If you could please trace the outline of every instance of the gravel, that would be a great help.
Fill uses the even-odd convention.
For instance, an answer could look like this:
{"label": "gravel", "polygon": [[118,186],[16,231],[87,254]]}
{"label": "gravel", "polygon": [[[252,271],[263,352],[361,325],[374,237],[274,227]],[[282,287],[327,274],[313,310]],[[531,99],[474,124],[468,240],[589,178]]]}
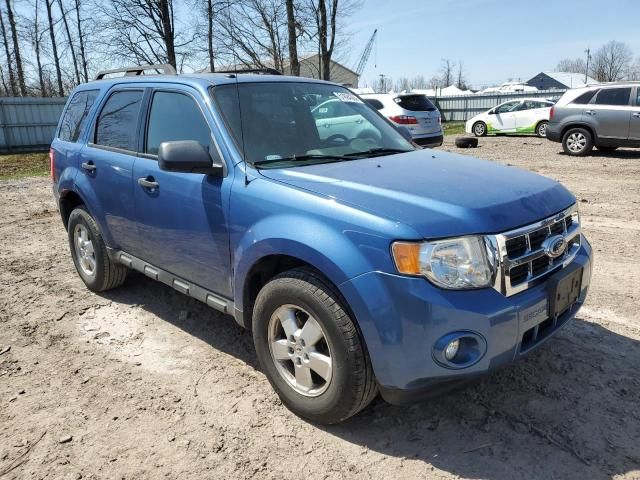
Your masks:
{"label": "gravel", "polygon": [[[284,408],[257,367],[250,334],[239,328],[232,319],[143,276],[131,273],[124,287],[98,296],[86,289],[75,272],[47,178],[0,181],[0,345],[12,345],[0,358],[0,473],[14,467],[7,478],[170,478],[385,478],[602,478],[631,479],[640,477],[640,321],[637,314],[640,295],[640,151],[624,150],[611,154],[574,159],[561,154],[561,145],[530,137],[481,138],[479,148],[458,150],[449,137],[441,148],[531,170],[563,182],[579,198],[584,229],[597,255],[589,299],[577,318],[544,347],[513,366],[452,394],[410,407],[392,407],[377,399],[363,413],[336,427],[318,427],[301,420]],[[60,440],[70,438],[61,455]],[[20,388],[29,393],[15,399]]]}

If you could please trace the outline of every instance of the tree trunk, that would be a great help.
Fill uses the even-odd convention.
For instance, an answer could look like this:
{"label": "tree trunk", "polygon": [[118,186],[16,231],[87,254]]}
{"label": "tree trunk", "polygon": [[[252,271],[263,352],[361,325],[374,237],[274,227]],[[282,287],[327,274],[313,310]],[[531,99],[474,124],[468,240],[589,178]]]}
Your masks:
{"label": "tree trunk", "polygon": [[173,19],[173,12],[172,5],[170,5],[171,0],[159,0],[159,3],[161,18],[163,33],[163,39],[166,49],[168,63],[177,69],[174,40]]}
{"label": "tree trunk", "polygon": [[38,71],[38,76],[40,87],[40,92],[41,96],[46,97],[47,93],[45,85],[43,72],[40,53],[40,40],[39,21],[38,17],[39,9],[38,0],[36,0],[35,5],[34,35],[34,48],[36,56],[37,67]]}
{"label": "tree trunk", "polygon": [[84,40],[81,27],[80,10],[80,0],[75,0],[76,18],[78,34],[80,50],[84,79],[85,82],[88,82],[88,76],[87,61],[85,49]]}
{"label": "tree trunk", "polygon": [[211,73],[215,72],[214,51],[213,33],[214,17],[213,4],[213,0],[207,0],[207,8],[208,30],[208,34],[207,41],[209,60],[209,69]]}
{"label": "tree trunk", "polygon": [[319,0],[319,38],[321,62],[321,79],[326,80],[330,80],[330,57],[328,56],[327,45],[327,33],[328,28],[327,19],[327,14],[325,0]]}
{"label": "tree trunk", "polygon": [[17,92],[15,76],[11,59],[11,54],[9,49],[9,45],[6,32],[2,11],[0,9],[0,25],[3,41],[4,46],[7,60],[7,64],[9,79],[9,88],[8,92],[12,95],[17,95]]}
{"label": "tree trunk", "polygon": [[64,89],[63,87],[61,70],[54,30],[52,14],[51,5],[53,0],[45,0],[45,3],[47,11],[48,22],[53,54],[54,58],[54,62],[56,71],[58,91],[58,95],[63,98],[64,94]]}
{"label": "tree trunk", "polygon": [[78,64],[75,52],[75,49],[68,24],[66,12],[65,12],[63,7],[62,0],[58,0],[58,5],[61,13],[64,26],[72,58],[72,59],[76,81],[77,85],[81,83],[80,75],[78,67]]}
{"label": "tree trunk", "polygon": [[22,60],[19,47],[19,43],[15,20],[10,0],[6,0],[7,13],[13,40],[14,54],[17,71],[18,81],[21,95],[26,97],[27,93],[22,63]]}
{"label": "tree trunk", "polygon": [[288,42],[289,58],[290,74],[294,76],[300,76],[300,66],[297,51],[297,42],[294,7],[293,0],[286,0],[287,19],[288,29]]}
{"label": "tree trunk", "polygon": [[2,91],[0,92],[2,96],[9,96],[9,87],[6,82],[4,72],[2,68],[2,65],[0,63],[0,82],[2,86]]}

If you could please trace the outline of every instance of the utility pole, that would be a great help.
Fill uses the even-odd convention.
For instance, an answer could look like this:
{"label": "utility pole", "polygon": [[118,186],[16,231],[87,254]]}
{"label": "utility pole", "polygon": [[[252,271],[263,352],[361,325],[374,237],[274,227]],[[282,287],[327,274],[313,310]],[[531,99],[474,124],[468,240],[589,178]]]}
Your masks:
{"label": "utility pole", "polygon": [[587,53],[587,58],[585,76],[585,81],[584,79],[585,86],[587,83],[588,74],[589,68],[589,63],[591,55],[590,54],[590,48],[587,48],[585,51],[586,55]]}
{"label": "utility pole", "polygon": [[377,93],[387,93],[384,91],[385,89],[386,84],[385,79],[385,75],[383,74],[379,74],[380,80],[380,92]]}

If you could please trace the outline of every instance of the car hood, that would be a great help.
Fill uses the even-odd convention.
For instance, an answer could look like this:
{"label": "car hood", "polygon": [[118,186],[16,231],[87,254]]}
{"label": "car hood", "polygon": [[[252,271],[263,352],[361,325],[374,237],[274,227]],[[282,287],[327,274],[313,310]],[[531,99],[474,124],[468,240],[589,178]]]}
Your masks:
{"label": "car hood", "polygon": [[319,194],[383,217],[401,222],[413,228],[422,238],[438,238],[479,233],[498,233],[531,223],[563,210],[575,202],[573,195],[558,182],[524,170],[466,156],[431,150],[420,150],[412,152],[373,158],[281,169],[261,169],[261,174],[268,178]]}

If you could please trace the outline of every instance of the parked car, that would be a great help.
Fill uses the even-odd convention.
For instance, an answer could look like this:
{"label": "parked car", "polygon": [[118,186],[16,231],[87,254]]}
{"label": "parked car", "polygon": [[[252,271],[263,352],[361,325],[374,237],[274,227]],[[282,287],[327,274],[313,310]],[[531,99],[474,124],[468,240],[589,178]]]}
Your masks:
{"label": "parked car", "polygon": [[[127,70],[131,75],[85,83],[71,93],[50,149],[53,189],[78,275],[90,290],[100,292],[122,285],[130,268],[235,318],[239,324],[251,330],[260,367],[286,406],[298,415],[319,423],[337,423],[359,412],[380,392],[387,401],[400,404],[424,398],[510,364],[539,347],[572,319],[585,300],[590,283],[592,249],[582,233],[575,197],[556,181],[515,168],[450,153],[421,150],[362,100],[340,85],[295,77],[236,74],[141,75],[144,66]],[[314,119],[314,107],[337,102],[359,119],[337,139],[322,136],[323,125]]]}
{"label": "parked car", "polygon": [[420,146],[433,147],[442,145],[443,135],[440,113],[432,102],[424,94],[404,93],[392,94],[367,94],[361,95],[363,100],[397,125],[408,129],[413,141]]}
{"label": "parked car", "polygon": [[465,127],[466,132],[479,137],[489,134],[507,134],[511,133],[522,134],[535,134],[541,137],[545,137],[551,108],[555,103],[542,99],[530,98],[505,102],[485,112],[475,116],[466,122]]}
{"label": "parked car", "polygon": [[565,153],[572,156],[583,156],[589,154],[594,146],[603,152],[611,152],[620,147],[640,147],[640,82],[627,82],[625,83],[594,84],[581,88],[567,91],[552,109],[547,134],[548,139],[555,142],[561,142]]}

